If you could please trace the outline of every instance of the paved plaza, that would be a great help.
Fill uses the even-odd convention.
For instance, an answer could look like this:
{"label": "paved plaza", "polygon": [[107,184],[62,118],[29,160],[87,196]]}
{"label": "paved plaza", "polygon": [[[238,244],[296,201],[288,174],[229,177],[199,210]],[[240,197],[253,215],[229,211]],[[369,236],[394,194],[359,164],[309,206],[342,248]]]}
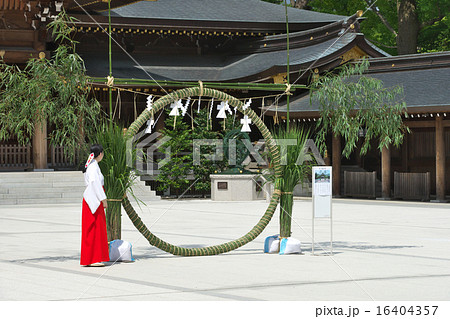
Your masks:
{"label": "paved plaza", "polygon": [[[328,219],[315,221],[316,255],[311,255],[312,213],[311,198],[298,198],[294,205],[293,237],[302,241],[303,255],[291,255],[263,254],[264,237],[278,233],[278,211],[265,231],[256,240],[237,250],[223,255],[202,257],[181,257],[173,256],[151,246],[134,227],[124,212],[122,238],[132,243],[136,262],[111,264],[101,268],[88,268],[79,266],[81,227],[81,204],[64,204],[0,206],[0,235],[1,241],[0,272],[0,300],[99,300],[204,301],[217,300],[246,301],[282,300],[311,301],[350,300],[359,301],[450,300],[450,204],[340,199],[333,199],[333,215],[334,256],[329,255],[330,224]],[[266,201],[240,202],[213,202],[209,200],[162,200],[158,202],[151,202],[140,210],[140,215],[150,230],[168,242],[187,247],[198,247],[217,244],[236,239],[250,230],[257,222],[267,207]]]}

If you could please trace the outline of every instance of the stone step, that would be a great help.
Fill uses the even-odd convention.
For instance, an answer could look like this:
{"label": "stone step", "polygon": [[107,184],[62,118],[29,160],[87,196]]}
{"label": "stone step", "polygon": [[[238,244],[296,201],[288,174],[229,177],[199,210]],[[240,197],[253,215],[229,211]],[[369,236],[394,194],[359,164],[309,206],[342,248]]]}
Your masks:
{"label": "stone step", "polygon": [[[52,187],[26,187],[26,192],[33,193],[41,193],[64,192],[84,192],[86,186],[74,186]],[[6,188],[0,187],[0,194],[19,194],[24,192],[22,189],[17,187],[13,188]],[[133,188],[133,193],[137,195],[143,195],[141,196],[150,195],[155,196],[156,192],[147,187],[147,189],[139,189]]]}
{"label": "stone step", "polygon": [[[138,200],[146,202],[147,201],[158,201],[160,200],[160,196],[136,196]],[[130,201],[135,202],[137,201],[130,195],[129,194],[128,198]]]}
{"label": "stone step", "polygon": [[2,188],[10,188],[8,189],[17,188],[50,188],[71,187],[85,187],[84,181],[78,182],[80,181],[76,181],[66,180],[68,181],[51,182],[47,182],[43,181],[40,183],[26,183],[28,182],[18,183],[14,182],[6,183],[2,182],[1,187]]}
{"label": "stone step", "polygon": [[[42,196],[35,198],[32,196],[28,197],[12,198],[11,196],[4,198],[4,193],[0,197],[0,205],[4,205],[27,204],[37,204],[60,203],[73,203],[77,204],[82,202],[82,195],[78,194],[58,194],[57,193],[58,197],[48,197],[42,198]],[[155,197],[139,197],[139,199],[145,203],[162,200],[159,196]],[[129,201],[136,204],[136,202],[131,196]]]}
{"label": "stone step", "polygon": [[[34,194],[43,195],[47,196],[48,194],[57,193],[61,193],[74,194],[78,195],[83,194],[85,189],[85,185],[75,187],[71,186],[57,187],[40,188],[34,187],[28,187],[0,188],[0,194],[8,195],[9,194],[13,195],[28,194]],[[143,197],[147,198],[156,196],[156,192],[147,187],[148,190],[134,189],[134,194],[138,197]],[[26,190],[23,189],[26,188]]]}
{"label": "stone step", "polygon": [[[161,200],[161,197],[159,196],[137,196],[138,200],[145,202],[152,201],[157,201]],[[128,196],[130,202],[137,202],[132,196]]]}
{"label": "stone step", "polygon": [[[36,187],[32,188],[32,187],[26,189],[27,194],[28,193],[36,193],[45,194],[55,192],[62,192],[83,193],[85,189],[85,186],[76,187],[72,186],[64,186],[66,187],[52,188],[48,188]],[[0,193],[1,195],[3,189],[5,194],[19,194],[24,192],[23,189],[19,188],[0,188]]]}
{"label": "stone step", "polygon": [[30,199],[35,198],[35,199],[39,198],[43,198],[43,197],[51,199],[58,198],[62,198],[62,193],[55,193],[57,192],[41,194],[43,193],[35,193],[21,192],[23,193],[7,194],[0,194],[0,199]]}
{"label": "stone step", "polygon": [[10,172],[4,173],[6,172],[0,172],[0,179],[24,178],[29,179],[37,179],[41,178],[50,179],[58,179],[64,177],[74,177],[76,178],[77,176],[82,178],[83,175],[81,171],[75,171],[59,172],[55,171],[57,172]]}
{"label": "stone step", "polygon": [[81,200],[83,198],[83,194],[84,190],[80,192],[70,192],[70,193],[68,192],[62,193],[62,198],[77,198]]}
{"label": "stone step", "polygon": [[26,188],[53,188],[53,183],[51,182],[31,183],[16,183],[12,182],[6,183],[2,182],[1,187],[2,188],[7,189],[11,189],[15,188],[19,189]]}
{"label": "stone step", "polygon": [[157,193],[149,188],[151,187],[147,187],[146,189],[141,189],[133,187],[132,190],[134,194],[139,195],[145,195],[150,194],[154,195]]}
{"label": "stone step", "polygon": [[30,198],[82,198],[83,194],[83,191],[75,192],[77,191],[71,192],[65,192],[57,191],[53,190],[52,192],[37,192],[39,191],[28,192],[28,191],[16,193],[0,194],[0,199],[17,198],[25,198],[23,199]]}
{"label": "stone step", "polygon": [[[70,171],[66,172],[16,172],[0,173],[0,205],[16,204],[65,203],[81,202],[85,187],[83,174],[78,171]],[[160,197],[143,182],[137,179],[133,189],[136,196],[141,200],[145,202],[156,200],[160,200]],[[133,200],[130,195],[130,200],[135,201]]]}
{"label": "stone step", "polygon": [[0,199],[0,212],[3,208],[2,209],[1,205],[11,205],[32,204],[57,204],[61,203],[74,204],[80,204],[81,207],[81,200],[78,200],[74,198],[55,198],[47,199],[49,198],[27,199],[22,199],[18,198],[20,199]]}
{"label": "stone step", "polygon": [[9,199],[0,199],[0,212],[3,208],[2,209],[1,205],[16,205],[17,203],[17,199],[13,199],[7,198]]}
{"label": "stone step", "polygon": [[57,198],[53,199],[41,198],[39,199],[17,199],[17,203],[18,205],[25,204],[53,204],[64,203],[79,204],[81,208],[81,199],[71,198]]}
{"label": "stone step", "polygon": [[53,187],[59,187],[74,186],[85,187],[85,183],[84,180],[80,181],[72,180],[67,180],[65,181],[53,182]]}
{"label": "stone step", "polygon": [[[53,200],[54,199],[66,198],[73,199],[79,199],[81,200],[83,196],[83,192],[75,193],[69,193],[54,192],[50,193],[31,193],[9,194],[0,194],[0,200],[17,199],[40,199],[45,198]],[[144,201],[159,200],[160,198],[155,196],[149,195],[137,195],[136,197],[140,200]],[[134,201],[134,197],[130,196],[129,195],[129,199]]]}
{"label": "stone step", "polygon": [[25,177],[34,178],[43,178],[44,174],[43,176],[44,173],[40,172],[0,172],[0,179],[23,178],[27,178]]}
{"label": "stone step", "polygon": [[37,184],[42,183],[49,183],[65,181],[67,180],[80,182],[84,182],[84,177],[82,176],[60,176],[62,177],[54,178],[45,178],[47,177],[40,178],[34,177],[26,178],[28,177],[8,178],[4,178],[0,177],[0,183],[2,184],[17,183],[27,183],[31,184],[33,183]]}

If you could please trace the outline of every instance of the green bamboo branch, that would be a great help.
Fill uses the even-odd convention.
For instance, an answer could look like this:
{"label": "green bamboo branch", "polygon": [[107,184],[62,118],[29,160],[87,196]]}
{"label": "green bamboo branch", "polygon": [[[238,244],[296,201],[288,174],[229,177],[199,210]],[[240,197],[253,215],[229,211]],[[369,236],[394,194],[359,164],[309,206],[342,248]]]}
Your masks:
{"label": "green bamboo branch", "polygon": [[[287,84],[261,83],[240,83],[212,82],[203,82],[203,86],[215,89],[225,89],[248,90],[276,91],[283,92],[287,90]],[[160,87],[170,87],[177,88],[194,87],[198,86],[198,82],[184,81],[170,81],[166,80],[158,81],[139,79],[114,78],[114,84],[120,86],[120,85],[127,86],[137,86]],[[89,80],[91,84],[105,84],[108,80],[103,77],[90,77]],[[307,89],[307,85],[297,84],[290,87],[290,92],[300,89]]]}

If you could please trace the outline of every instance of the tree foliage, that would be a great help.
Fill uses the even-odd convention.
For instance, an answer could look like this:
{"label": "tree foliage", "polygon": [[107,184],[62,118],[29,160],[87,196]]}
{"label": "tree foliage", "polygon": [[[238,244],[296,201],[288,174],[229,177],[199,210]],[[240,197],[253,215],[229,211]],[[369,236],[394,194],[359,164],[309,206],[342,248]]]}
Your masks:
{"label": "tree foliage", "polygon": [[73,156],[76,148],[84,142],[82,133],[89,134],[93,131],[100,112],[100,105],[96,99],[90,97],[90,88],[83,61],[79,55],[75,53],[75,43],[69,37],[72,19],[63,12],[49,25],[56,40],[63,41],[55,51],[51,59],[43,58],[31,58],[23,69],[0,62],[0,140],[7,140],[11,138],[17,138],[18,142],[23,145],[29,144],[36,128],[35,124],[44,121],[56,128],[49,135],[50,144],[66,146],[65,150]]}
{"label": "tree foliage", "polygon": [[[203,191],[210,191],[211,187],[211,182],[210,175],[222,170],[227,164],[226,158],[219,161],[214,161],[206,157],[205,155],[212,155],[216,153],[216,146],[202,146],[200,150],[200,161],[199,165],[193,165],[193,171],[194,177],[197,181],[194,187],[196,190]],[[206,109],[201,109],[200,112],[195,114],[195,121],[194,128],[192,131],[192,141],[197,140],[215,140],[222,139],[224,135],[224,132],[216,131],[209,129],[205,129],[207,127],[208,114]],[[227,130],[233,127],[233,123],[230,116],[229,119],[225,125]]]}
{"label": "tree foliage", "polygon": [[[215,161],[210,160],[208,155],[214,155],[216,151],[216,146],[210,146],[204,145],[201,147],[200,164],[194,163],[193,152],[193,140],[218,140],[223,138],[223,131],[213,131],[210,126],[208,116],[209,113],[207,109],[201,109],[199,113],[193,112],[194,123],[192,128],[191,119],[187,115],[185,120],[179,116],[175,122],[173,116],[168,116],[165,122],[165,127],[161,132],[164,137],[171,138],[161,146],[160,151],[170,157],[170,161],[161,167],[157,180],[161,183],[158,190],[167,190],[169,187],[178,192],[189,187],[192,182],[196,181],[192,188],[201,191],[209,191],[211,184],[209,175],[222,170],[227,164],[227,160]],[[225,131],[234,127],[234,123],[232,115],[227,117],[225,125]],[[188,178],[189,174],[193,176],[194,180]],[[219,127],[223,130],[223,121]]]}
{"label": "tree foliage", "polygon": [[332,74],[321,77],[311,85],[312,89],[311,102],[319,104],[321,117],[317,124],[318,130],[316,142],[322,151],[324,150],[326,136],[330,131],[336,136],[343,136],[346,142],[343,151],[343,155],[348,157],[355,148],[359,137],[360,129],[365,132],[364,142],[361,148],[361,154],[365,154],[369,149],[371,141],[377,139],[379,149],[392,144],[396,146],[400,145],[403,140],[404,133],[409,131],[402,121],[402,115],[406,113],[406,105],[402,100],[404,90],[400,87],[384,88],[382,81],[363,74],[369,64],[367,60],[363,60],[360,64],[343,66],[338,75]]}
{"label": "tree foliage", "polygon": [[[333,14],[349,16],[354,14],[358,10],[363,10],[365,19],[361,24],[361,31],[370,40],[387,52],[394,55],[398,54],[398,37],[400,33],[416,32],[416,28],[418,33],[414,35],[417,49],[408,53],[445,51],[450,49],[450,0],[400,0],[396,1],[390,0],[343,0],[339,1],[327,0],[301,0],[299,1],[290,1],[290,5],[298,8]],[[399,29],[399,21],[404,21],[406,17],[412,15],[417,15],[417,21],[413,20],[411,23],[416,25],[408,25],[403,29]],[[262,0],[274,3],[282,3],[285,1],[271,0]],[[401,8],[412,7],[412,11],[406,12]],[[404,35],[400,34],[400,38]]]}
{"label": "tree foliage", "polygon": [[[189,185],[188,175],[192,170],[192,147],[191,145],[192,141],[190,137],[191,134],[189,125],[184,121],[178,118],[176,125],[173,117],[167,116],[164,129],[160,132],[164,135],[162,136],[170,138],[165,143],[161,145],[160,150],[163,153],[171,160],[161,167],[160,172],[157,179],[160,183],[157,189],[161,191],[170,188],[174,190],[186,189]],[[165,113],[169,114],[169,110]]]}

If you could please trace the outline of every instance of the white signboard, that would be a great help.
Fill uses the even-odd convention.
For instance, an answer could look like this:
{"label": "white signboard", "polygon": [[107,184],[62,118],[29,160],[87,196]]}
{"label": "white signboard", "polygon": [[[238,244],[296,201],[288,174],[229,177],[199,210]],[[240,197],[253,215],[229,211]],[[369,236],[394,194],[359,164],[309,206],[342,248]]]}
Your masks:
{"label": "white signboard", "polygon": [[313,166],[312,171],[312,197],[313,205],[312,228],[312,254],[314,255],[314,244],[315,239],[314,230],[314,220],[317,218],[330,218],[330,240],[331,254],[333,254],[333,249],[332,204],[332,166]]}
{"label": "white signboard", "polygon": [[332,166],[314,166],[312,172],[312,184],[313,188],[312,190],[313,200],[314,218],[330,218],[331,214],[332,185]]}

